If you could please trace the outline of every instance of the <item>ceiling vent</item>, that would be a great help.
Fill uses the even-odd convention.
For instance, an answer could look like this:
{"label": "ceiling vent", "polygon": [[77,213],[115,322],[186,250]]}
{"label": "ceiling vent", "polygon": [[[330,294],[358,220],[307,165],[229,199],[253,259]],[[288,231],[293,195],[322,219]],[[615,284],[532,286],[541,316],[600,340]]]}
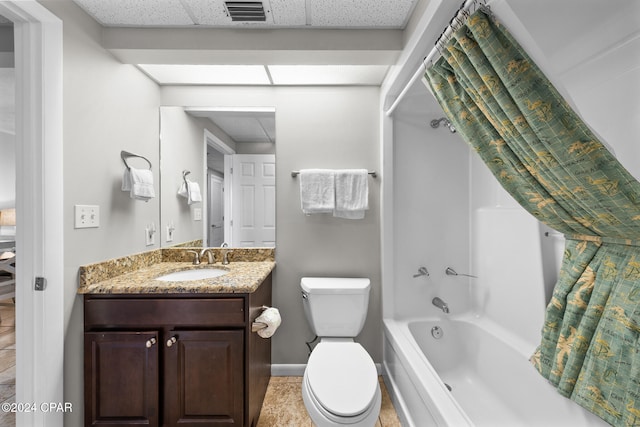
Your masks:
{"label": "ceiling vent", "polygon": [[245,22],[261,22],[266,21],[266,16],[263,3],[259,1],[226,1],[225,6],[228,16],[231,16],[232,21]]}

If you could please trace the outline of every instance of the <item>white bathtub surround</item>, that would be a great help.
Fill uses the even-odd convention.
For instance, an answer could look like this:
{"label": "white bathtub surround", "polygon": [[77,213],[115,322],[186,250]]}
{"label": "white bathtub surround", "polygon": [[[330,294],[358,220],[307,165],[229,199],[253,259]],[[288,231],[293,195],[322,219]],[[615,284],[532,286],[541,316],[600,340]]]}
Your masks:
{"label": "white bathtub surround", "polygon": [[[396,407],[409,426],[437,425],[454,427],[469,426],[530,426],[534,427],[607,426],[605,422],[567,399],[560,399],[555,389],[542,378],[528,361],[533,348],[530,343],[492,321],[471,316],[437,317],[403,321],[384,319],[385,347],[385,368],[390,378],[390,386],[402,400]],[[435,326],[441,327],[443,334],[439,340],[433,337],[430,330]]]}
{"label": "white bathtub surround", "polygon": [[474,310],[476,315],[486,317],[500,325],[512,334],[516,334],[533,346],[531,354],[540,340],[540,331],[544,321],[544,311],[546,306],[541,245],[541,237],[539,223],[534,217],[520,207],[514,208],[480,208],[473,213],[473,244],[472,271],[479,277],[472,280],[470,287],[475,303]]}

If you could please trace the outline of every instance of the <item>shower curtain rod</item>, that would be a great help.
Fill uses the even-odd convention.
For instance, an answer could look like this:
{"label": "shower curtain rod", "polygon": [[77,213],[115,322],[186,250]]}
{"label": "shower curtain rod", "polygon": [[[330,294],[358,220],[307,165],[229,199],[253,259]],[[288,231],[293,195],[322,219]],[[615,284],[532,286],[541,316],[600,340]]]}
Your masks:
{"label": "shower curtain rod", "polygon": [[[439,46],[441,41],[445,40],[455,31],[454,28],[456,23],[460,24],[464,22],[465,18],[464,16],[473,5],[478,6],[480,0],[465,0],[453,16],[449,23],[437,39],[434,46],[428,54],[423,60],[418,68],[404,87],[395,100],[385,113],[387,116],[391,116],[399,104],[416,80],[423,76],[426,70],[426,64],[434,59],[435,56],[439,54]],[[485,0],[481,3],[486,6],[487,1]],[[458,17],[461,13],[464,14],[462,18]]]}

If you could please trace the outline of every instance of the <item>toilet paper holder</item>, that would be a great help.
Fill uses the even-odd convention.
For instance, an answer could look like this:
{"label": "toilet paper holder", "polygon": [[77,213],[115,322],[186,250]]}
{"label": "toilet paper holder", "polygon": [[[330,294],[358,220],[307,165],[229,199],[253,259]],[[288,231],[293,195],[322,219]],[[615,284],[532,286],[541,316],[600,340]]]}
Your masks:
{"label": "toilet paper holder", "polygon": [[266,328],[268,325],[264,323],[260,322],[252,322],[251,332],[256,332]]}
{"label": "toilet paper holder", "polygon": [[[264,329],[268,327],[269,325],[263,322],[259,322],[253,321],[251,327],[251,331],[253,332],[257,332]],[[263,305],[261,308],[262,312],[270,307]],[[259,317],[258,315],[256,318]]]}

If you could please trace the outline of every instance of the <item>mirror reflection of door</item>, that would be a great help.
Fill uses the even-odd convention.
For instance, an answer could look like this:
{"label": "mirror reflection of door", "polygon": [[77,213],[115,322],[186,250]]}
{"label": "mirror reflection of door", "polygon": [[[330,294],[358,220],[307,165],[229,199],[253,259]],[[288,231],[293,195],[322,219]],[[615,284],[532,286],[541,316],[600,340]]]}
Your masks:
{"label": "mirror reflection of door", "polygon": [[232,236],[231,243],[233,247],[275,247],[275,154],[234,154],[233,159],[232,190],[232,210],[231,223]]}
{"label": "mirror reflection of door", "polygon": [[211,169],[208,172],[208,226],[209,230],[208,237],[208,247],[217,247],[221,246],[224,240],[224,212],[223,179],[215,174]]}

